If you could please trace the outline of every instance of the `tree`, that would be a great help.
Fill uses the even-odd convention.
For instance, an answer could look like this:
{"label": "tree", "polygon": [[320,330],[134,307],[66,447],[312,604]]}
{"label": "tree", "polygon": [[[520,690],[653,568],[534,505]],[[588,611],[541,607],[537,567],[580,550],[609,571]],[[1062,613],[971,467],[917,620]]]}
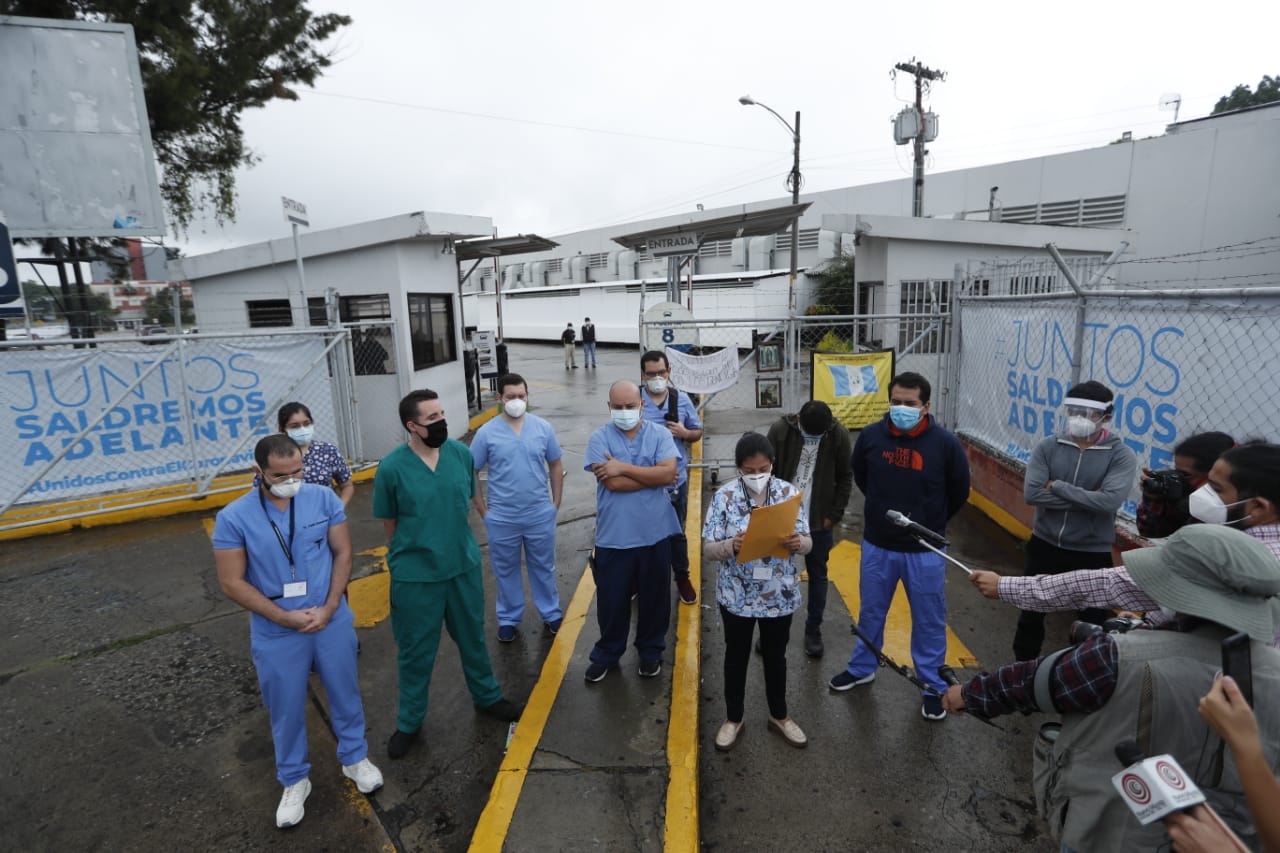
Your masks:
{"label": "tree", "polygon": [[855,256],[842,254],[820,271],[806,274],[818,281],[815,303],[806,310],[806,314],[814,315],[833,314],[853,314],[855,309],[856,280],[855,271]]}
{"label": "tree", "polygon": [[[147,296],[143,301],[144,323],[148,325],[158,324],[163,325],[172,325],[172,297],[169,293],[159,292]],[[180,301],[181,324],[186,328],[195,324],[194,306],[191,298],[183,294]]]}
{"label": "tree", "polygon": [[235,168],[254,164],[255,158],[244,139],[239,117],[247,109],[263,106],[273,98],[298,99],[291,85],[312,85],[331,61],[331,55],[317,50],[318,45],[352,20],[348,16],[336,14],[313,15],[303,0],[0,0],[0,14],[124,23],[134,26],[153,145],[162,170],[161,191],[176,229],[186,231],[197,210],[210,208],[219,223],[235,219]]}
{"label": "tree", "polygon": [[1256,90],[1251,91],[1248,86],[1241,84],[1236,86],[1229,95],[1221,97],[1211,111],[1211,115],[1257,105],[1280,101],[1280,75],[1273,77],[1264,75],[1258,84]]}
{"label": "tree", "polygon": [[[92,291],[88,292],[89,315],[85,324],[72,323],[59,290],[48,288],[42,283],[30,280],[21,282],[21,287],[29,315],[33,320],[54,321],[64,321],[71,325],[82,325],[97,329],[111,329],[115,327],[115,318],[119,312],[111,306],[111,300],[108,295]],[[75,312],[75,305],[70,309]]]}

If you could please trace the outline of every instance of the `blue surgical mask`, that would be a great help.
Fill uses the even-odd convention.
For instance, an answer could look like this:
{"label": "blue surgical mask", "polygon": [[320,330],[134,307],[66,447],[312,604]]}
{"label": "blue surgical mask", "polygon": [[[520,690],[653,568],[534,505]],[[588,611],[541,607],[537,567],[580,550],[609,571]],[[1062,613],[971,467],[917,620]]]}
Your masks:
{"label": "blue surgical mask", "polygon": [[625,432],[635,428],[640,421],[641,414],[638,409],[615,409],[610,412],[613,424],[619,429]]}
{"label": "blue surgical mask", "polygon": [[918,408],[907,406],[890,406],[889,411],[890,418],[894,426],[901,430],[908,431],[914,428],[919,422],[922,416],[922,410]]}
{"label": "blue surgical mask", "polygon": [[287,430],[287,434],[297,444],[301,446],[308,445],[312,441],[314,434],[314,426],[300,427]]}

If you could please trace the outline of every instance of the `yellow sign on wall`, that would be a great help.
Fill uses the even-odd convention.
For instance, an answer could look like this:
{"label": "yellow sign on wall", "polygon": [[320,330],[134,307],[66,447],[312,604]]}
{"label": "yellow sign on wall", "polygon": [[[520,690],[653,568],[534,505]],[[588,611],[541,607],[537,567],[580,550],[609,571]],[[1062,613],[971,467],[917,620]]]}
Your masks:
{"label": "yellow sign on wall", "polygon": [[894,350],[887,349],[873,352],[847,353],[813,352],[811,356],[811,383],[813,399],[826,402],[839,422],[849,429],[860,429],[881,419],[887,413],[889,384],[894,374]]}

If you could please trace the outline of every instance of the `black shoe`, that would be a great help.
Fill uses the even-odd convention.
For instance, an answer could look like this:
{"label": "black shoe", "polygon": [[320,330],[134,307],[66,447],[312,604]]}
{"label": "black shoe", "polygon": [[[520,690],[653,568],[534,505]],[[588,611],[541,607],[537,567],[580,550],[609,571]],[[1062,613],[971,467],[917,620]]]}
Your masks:
{"label": "black shoe", "polygon": [[643,661],[639,664],[638,673],[641,677],[652,678],[658,676],[661,672],[661,660],[652,660],[650,661]]}
{"label": "black shoe", "polygon": [[563,617],[549,622],[544,623],[545,628],[551,636],[557,635],[563,624]]}
{"label": "black shoe", "polygon": [[513,722],[519,720],[522,712],[522,707],[504,698],[501,698],[492,704],[484,707],[477,706],[478,711],[487,715],[506,722]]}
{"label": "black shoe", "polygon": [[821,658],[824,653],[824,646],[821,634],[816,630],[811,632],[807,631],[804,636],[804,651],[807,656],[813,658]]}
{"label": "black shoe", "polygon": [[406,755],[412,744],[418,736],[418,732],[414,732],[410,733],[397,729],[389,739],[387,746],[387,753],[389,758],[396,761]]}
{"label": "black shoe", "polygon": [[585,680],[590,683],[596,683],[602,681],[611,669],[614,668],[598,663],[592,662],[585,671]]}

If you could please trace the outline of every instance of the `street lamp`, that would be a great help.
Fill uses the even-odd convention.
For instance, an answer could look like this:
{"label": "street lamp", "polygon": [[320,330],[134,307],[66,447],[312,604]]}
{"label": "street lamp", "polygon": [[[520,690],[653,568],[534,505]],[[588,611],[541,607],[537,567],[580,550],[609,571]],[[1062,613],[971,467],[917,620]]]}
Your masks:
{"label": "street lamp", "polygon": [[[765,104],[755,100],[749,95],[743,95],[738,99],[740,104],[747,106],[755,105],[764,108],[776,118],[787,130],[792,135],[794,151],[793,166],[788,176],[787,182],[792,193],[792,204],[798,205],[801,180],[800,165],[800,110],[795,112],[794,126],[789,123],[777,112]],[[789,297],[789,312],[795,315],[795,286],[798,264],[798,216],[792,220]]]}

